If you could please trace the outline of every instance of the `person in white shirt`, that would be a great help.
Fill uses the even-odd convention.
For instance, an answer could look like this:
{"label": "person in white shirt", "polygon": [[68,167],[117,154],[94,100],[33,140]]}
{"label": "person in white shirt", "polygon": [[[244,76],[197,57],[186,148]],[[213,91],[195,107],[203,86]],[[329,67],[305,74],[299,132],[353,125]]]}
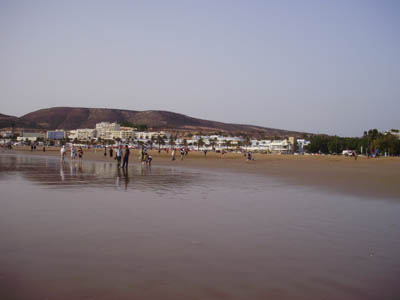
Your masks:
{"label": "person in white shirt", "polygon": [[60,150],[61,158],[62,163],[64,161],[66,150],[65,146],[64,144]]}

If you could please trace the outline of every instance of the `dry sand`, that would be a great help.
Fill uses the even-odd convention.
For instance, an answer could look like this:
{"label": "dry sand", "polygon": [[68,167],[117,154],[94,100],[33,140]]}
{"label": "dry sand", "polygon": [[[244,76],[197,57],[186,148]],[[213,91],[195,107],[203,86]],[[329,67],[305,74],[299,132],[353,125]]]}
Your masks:
{"label": "dry sand", "polygon": [[[208,152],[205,157],[202,152],[193,151],[188,154],[182,162],[177,150],[176,161],[171,161],[171,151],[168,155],[164,150],[159,154],[157,149],[149,152],[153,157],[153,165],[177,166],[181,167],[213,169],[225,172],[244,172],[278,178],[287,184],[296,185],[306,185],[320,187],[334,192],[351,194],[357,196],[370,196],[376,198],[389,198],[400,199],[400,158],[378,158],[370,159],[359,156],[357,160],[353,158],[340,156],[317,156],[305,155],[301,156],[287,155],[277,155],[255,154],[253,161],[247,161],[243,154],[235,153],[226,153],[223,157],[221,153]],[[12,152],[50,156],[59,156],[59,148],[53,147],[47,148],[45,153],[41,149],[31,152],[29,148],[19,147]],[[90,150],[84,149],[84,160],[105,161],[115,161],[109,157],[108,151],[105,158],[103,150]],[[133,150],[130,157],[130,165],[139,164],[139,150]],[[70,153],[68,149],[65,159],[69,159]]]}

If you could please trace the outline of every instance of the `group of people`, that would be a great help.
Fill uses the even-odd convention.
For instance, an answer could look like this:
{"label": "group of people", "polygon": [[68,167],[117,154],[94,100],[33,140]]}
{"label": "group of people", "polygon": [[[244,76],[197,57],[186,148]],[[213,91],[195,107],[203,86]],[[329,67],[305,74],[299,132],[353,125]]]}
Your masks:
{"label": "group of people", "polygon": [[[178,151],[180,151],[180,156],[181,160],[184,160],[184,157],[187,156],[189,151],[188,148],[182,148]],[[171,160],[174,161],[176,160],[176,150],[177,149],[173,148],[171,154],[172,157]]]}
{"label": "group of people", "polygon": [[[120,168],[121,166],[121,159],[122,161],[122,167],[123,169],[127,169],[128,167],[129,158],[130,154],[130,150],[127,144],[125,147],[125,151],[123,154],[123,148],[121,144],[117,149],[116,152],[115,158],[113,159],[117,160],[117,167]],[[111,147],[109,151],[110,152],[110,156],[111,158],[113,154],[113,150]],[[106,149],[105,152],[106,154]]]}
{"label": "group of people", "polygon": [[[112,158],[115,151],[115,155],[114,158],[117,162],[117,167],[120,168],[127,169],[128,167],[129,160],[130,154],[130,150],[128,145],[125,146],[125,151],[123,146],[121,144],[114,152],[113,148],[111,146],[108,150],[108,151],[110,158],[111,156]],[[147,152],[147,148],[143,147],[142,145],[141,158],[140,156],[141,161],[147,165],[151,166],[152,158],[152,156]],[[104,155],[106,158],[107,154],[107,149],[105,146],[104,151]],[[122,165],[121,167],[121,163],[122,161]]]}
{"label": "group of people", "polygon": [[152,158],[152,156],[148,153],[148,149],[143,144],[142,146],[141,153],[141,157],[140,157],[142,164],[147,164],[145,165],[151,166]]}
{"label": "group of people", "polygon": [[[83,151],[82,147],[80,147],[77,149],[74,148],[76,147],[72,147],[71,150],[71,161],[76,160],[77,157],[80,163],[81,162],[82,162],[83,155]],[[60,149],[61,161],[64,162],[65,158],[65,157],[67,150],[64,144]]]}

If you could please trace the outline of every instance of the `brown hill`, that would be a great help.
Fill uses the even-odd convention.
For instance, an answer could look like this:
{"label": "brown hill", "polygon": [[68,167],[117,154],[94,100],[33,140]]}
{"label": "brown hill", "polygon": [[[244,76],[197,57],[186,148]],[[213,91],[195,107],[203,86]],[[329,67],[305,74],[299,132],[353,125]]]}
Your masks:
{"label": "brown hill", "polygon": [[13,116],[5,115],[0,113],[0,128],[36,128],[37,126],[36,124],[31,122],[27,120],[21,120],[20,118]]}
{"label": "brown hill", "polygon": [[[116,109],[96,108],[53,107],[55,108],[42,109],[25,115],[20,118],[5,116],[4,123],[8,123],[6,117],[14,118],[8,122],[16,122],[19,127],[26,127],[18,125],[27,125],[32,128],[43,129],[63,129],[70,130],[80,128],[94,128],[96,123],[103,122],[117,122],[128,121],[134,124],[145,124],[150,128],[157,130],[163,130],[194,131],[213,132],[220,131],[237,134],[242,133],[253,135],[272,136],[288,136],[290,135],[299,136],[304,133],[291,131],[248,125],[225,123],[194,118],[181,114],[165,111],[136,111]],[[0,127],[11,127],[9,126],[4,126],[0,124]]]}

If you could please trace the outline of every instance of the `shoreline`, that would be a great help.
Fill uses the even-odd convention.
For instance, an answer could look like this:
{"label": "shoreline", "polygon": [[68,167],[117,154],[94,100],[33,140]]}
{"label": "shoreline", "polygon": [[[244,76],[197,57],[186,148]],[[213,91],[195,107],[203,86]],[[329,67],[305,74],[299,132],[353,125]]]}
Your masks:
{"label": "shoreline", "polygon": [[[178,152],[175,161],[171,161],[171,152],[167,153],[163,150],[160,155],[156,149],[148,151],[153,157],[152,166],[170,166],[214,170],[228,172],[239,172],[272,177],[291,185],[309,186],[326,189],[332,192],[348,194],[361,197],[390,198],[400,201],[400,158],[396,157],[368,158],[360,157],[356,160],[350,157],[336,156],[287,155],[253,154],[255,161],[247,161],[241,153],[226,153],[223,157],[220,153],[208,152],[206,157],[202,152],[191,152],[181,161]],[[59,156],[59,148],[53,147],[43,152],[41,150],[31,151],[27,148],[18,148],[5,153],[11,153],[50,157]],[[114,158],[110,158],[108,152],[105,158],[103,150],[84,149],[83,161],[92,161],[115,162]],[[138,149],[131,149],[131,154],[129,162],[130,166],[140,164]],[[70,160],[70,151],[66,152],[66,161]]]}

